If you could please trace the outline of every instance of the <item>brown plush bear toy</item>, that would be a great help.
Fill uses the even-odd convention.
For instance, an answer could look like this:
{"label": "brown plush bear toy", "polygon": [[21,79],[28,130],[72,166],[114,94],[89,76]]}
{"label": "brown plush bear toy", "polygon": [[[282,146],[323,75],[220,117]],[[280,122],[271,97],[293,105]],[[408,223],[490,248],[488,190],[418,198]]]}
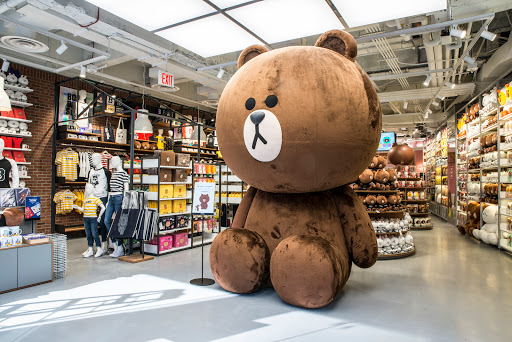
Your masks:
{"label": "brown plush bear toy", "polygon": [[[235,174],[251,186],[245,195],[237,211],[231,228],[223,231],[213,241],[210,252],[210,263],[213,275],[221,287],[234,293],[251,293],[271,285],[286,303],[305,308],[320,308],[331,302],[341,290],[349,278],[352,262],[363,269],[372,266],[377,260],[377,241],[370,219],[363,204],[348,184],[364,171],[376,153],[381,133],[381,113],[378,97],[366,73],[354,62],[357,52],[357,44],[351,34],[334,29],[321,35],[315,46],[294,46],[269,51],[266,47],[255,45],[245,48],[238,60],[239,69],[226,85],[219,103],[216,123],[219,146],[226,163]],[[304,86],[305,79],[314,87]]]}
{"label": "brown plush bear toy", "polygon": [[382,206],[384,206],[388,204],[388,200],[387,200],[386,196],[382,195],[378,195],[380,196],[377,196],[377,203]]}
{"label": "brown plush bear toy", "polygon": [[387,169],[384,171],[388,172],[389,176],[389,182],[394,182],[396,181],[398,177],[397,172],[395,169]]}
{"label": "brown plush bear toy", "polygon": [[366,169],[364,172],[359,175],[359,181],[364,184],[370,183],[373,179],[373,173],[370,169]]}
{"label": "brown plush bear toy", "polygon": [[372,169],[377,167],[378,161],[377,156],[376,156],[374,157],[373,157],[369,165],[368,164],[368,168]]}
{"label": "brown plush bear toy", "polygon": [[376,182],[383,184],[383,183],[387,183],[389,180],[389,173],[381,168],[374,173],[374,178]]}
{"label": "brown plush bear toy", "polygon": [[383,169],[385,167],[387,163],[387,159],[385,157],[379,156],[377,158],[377,162],[376,167],[380,169]]}
{"label": "brown plush bear toy", "polygon": [[377,203],[377,198],[375,196],[371,195],[367,195],[363,202],[364,202],[365,205],[372,207]]}
{"label": "brown plush bear toy", "polygon": [[387,199],[387,200],[389,204],[390,205],[394,206],[398,204],[398,197],[395,195],[389,195]]}

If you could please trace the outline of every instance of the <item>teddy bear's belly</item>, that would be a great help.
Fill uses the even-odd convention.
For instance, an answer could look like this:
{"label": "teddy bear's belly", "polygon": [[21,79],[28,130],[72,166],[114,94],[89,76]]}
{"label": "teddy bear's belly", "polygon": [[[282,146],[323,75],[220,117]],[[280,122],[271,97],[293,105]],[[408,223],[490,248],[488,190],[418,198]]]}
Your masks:
{"label": "teddy bear's belly", "polygon": [[332,198],[332,194],[328,191],[312,193],[294,194],[282,194],[270,193],[258,190],[251,205],[244,228],[257,232],[264,240],[272,253],[281,240],[294,235],[305,235],[322,237],[339,248],[344,257],[348,255],[340,219]]}

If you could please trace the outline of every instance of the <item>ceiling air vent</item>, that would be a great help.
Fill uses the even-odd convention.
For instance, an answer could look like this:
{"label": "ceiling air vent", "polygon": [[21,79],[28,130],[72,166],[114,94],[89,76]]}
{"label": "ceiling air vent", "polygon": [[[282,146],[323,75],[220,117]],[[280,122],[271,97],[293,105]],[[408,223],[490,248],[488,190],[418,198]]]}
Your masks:
{"label": "ceiling air vent", "polygon": [[8,47],[21,51],[35,53],[41,53],[45,52],[49,50],[48,46],[34,39],[25,37],[17,36],[5,36],[0,39],[2,43]]}

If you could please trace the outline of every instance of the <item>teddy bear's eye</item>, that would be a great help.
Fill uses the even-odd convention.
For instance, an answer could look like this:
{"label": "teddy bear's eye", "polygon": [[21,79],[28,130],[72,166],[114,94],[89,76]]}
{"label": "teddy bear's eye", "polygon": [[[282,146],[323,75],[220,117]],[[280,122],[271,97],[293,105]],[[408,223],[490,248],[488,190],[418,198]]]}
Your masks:
{"label": "teddy bear's eye", "polygon": [[266,98],[265,103],[268,106],[266,107],[272,108],[276,106],[278,102],[278,100],[277,96],[273,95],[270,95]]}
{"label": "teddy bear's eye", "polygon": [[251,98],[247,99],[247,100],[245,104],[246,109],[248,110],[252,110],[255,106],[256,103],[254,98]]}

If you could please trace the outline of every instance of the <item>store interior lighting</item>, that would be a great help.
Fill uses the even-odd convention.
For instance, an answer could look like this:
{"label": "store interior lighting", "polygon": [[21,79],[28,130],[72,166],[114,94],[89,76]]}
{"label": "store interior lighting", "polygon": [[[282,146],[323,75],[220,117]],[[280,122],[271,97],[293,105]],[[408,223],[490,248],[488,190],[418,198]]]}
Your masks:
{"label": "store interior lighting", "polygon": [[217,75],[217,78],[221,79],[223,76],[225,72],[225,70],[221,68],[220,69]]}
{"label": "store interior lighting", "polygon": [[7,73],[8,70],[10,65],[10,62],[6,60],[4,60],[2,64],[1,71],[4,71],[2,72]]}
{"label": "store interior lighting", "polygon": [[432,103],[432,105],[437,106],[435,107],[439,106],[439,102],[437,100],[433,100]]}
{"label": "store interior lighting", "polygon": [[450,35],[454,37],[457,37],[462,39],[466,36],[466,32],[465,30],[461,30],[454,27],[453,26],[450,30]]}
{"label": "store interior lighting", "polygon": [[496,34],[489,31],[487,30],[485,30],[481,33],[481,37],[486,39],[490,41],[494,41],[497,36]]}
{"label": "store interior lighting", "polygon": [[68,48],[68,47],[63,40],[62,42],[61,40],[61,45],[56,49],[56,53],[59,55],[62,55]]}
{"label": "store interior lighting", "polygon": [[452,89],[455,88],[455,84],[451,82],[447,81],[449,82],[446,82],[445,86],[446,86]]}
{"label": "store interior lighting", "polygon": [[468,63],[469,64],[473,64],[477,61],[475,59],[469,56],[465,56],[464,59],[464,61]]}
{"label": "store interior lighting", "polygon": [[440,93],[436,95],[436,98],[440,99],[442,102],[444,99],[444,95],[443,97]]}
{"label": "store interior lighting", "polygon": [[140,134],[152,134],[153,132],[153,127],[148,117],[149,111],[145,109],[140,109],[138,110],[137,111],[137,117],[134,124],[134,129],[135,133]]}
{"label": "store interior lighting", "polygon": [[403,104],[403,109],[407,109],[408,105],[408,101],[404,101]]}
{"label": "store interior lighting", "polygon": [[432,77],[429,73],[429,76],[428,74],[424,82],[422,83],[426,86],[428,86],[432,79]]}
{"label": "store interior lighting", "polygon": [[85,78],[86,76],[86,66],[81,66],[80,69],[80,75],[78,75],[82,78]]}
{"label": "store interior lighting", "polygon": [[343,0],[331,0],[341,15],[350,27],[355,27],[360,26],[417,15],[439,11],[447,9],[447,2],[443,0],[420,1],[414,2],[407,0],[390,0],[386,1],[376,0],[366,0],[364,4],[364,10],[361,10],[361,3]]}

